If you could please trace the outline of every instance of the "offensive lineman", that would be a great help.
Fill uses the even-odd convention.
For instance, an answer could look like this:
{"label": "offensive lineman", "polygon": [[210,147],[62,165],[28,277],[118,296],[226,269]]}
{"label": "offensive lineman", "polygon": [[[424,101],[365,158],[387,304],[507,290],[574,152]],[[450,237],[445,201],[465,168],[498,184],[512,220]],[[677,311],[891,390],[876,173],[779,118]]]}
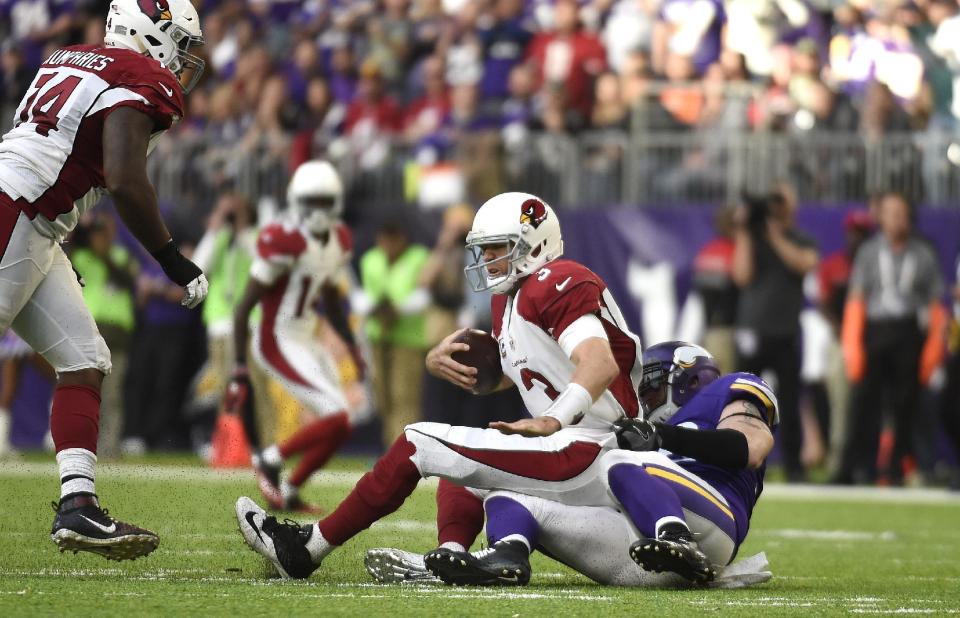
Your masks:
{"label": "offensive lineman", "polygon": [[[351,427],[347,400],[339,384],[336,368],[330,356],[315,341],[318,319],[314,306],[320,300],[330,325],[360,359],[337,286],[349,264],[352,241],[349,229],[339,221],[343,208],[343,187],[337,172],[328,161],[308,161],[297,168],[289,183],[287,199],[294,222],[268,224],[259,234],[256,252],[245,294],[235,310],[234,328],[236,367],[227,390],[225,408],[241,412],[248,439],[256,451],[252,458],[260,490],[272,509],[316,513],[320,510],[302,501],[298,489],[312,473],[324,465],[349,436]],[[318,418],[299,430],[286,442],[261,449],[253,408],[247,360],[248,323],[251,312],[260,303],[264,313],[254,332],[252,351],[257,362]],[[293,473],[281,482],[280,473],[284,460],[298,453],[304,453]]]}
{"label": "offensive lineman", "polygon": [[[422,477],[437,476],[466,487],[511,490],[581,505],[607,505],[611,499],[599,478],[601,453],[617,446],[612,424],[622,417],[636,418],[641,406],[636,392],[641,372],[640,341],[625,327],[622,315],[603,281],[579,263],[559,259],[563,249],[559,223],[552,209],[533,195],[509,192],[490,199],[479,209],[466,242],[476,262],[465,270],[475,290],[493,290],[494,335],[499,340],[504,378],[501,388],[517,384],[532,418],[510,423],[492,423],[488,430],[433,423],[411,424],[331,515],[313,526],[279,523],[246,497],[237,500],[236,513],[242,535],[249,546],[273,562],[283,577],[306,578],[317,568],[323,557],[377,520],[398,509]],[[470,390],[475,384],[475,369],[454,362],[449,355],[467,345],[453,343],[454,333],[428,354],[427,367],[432,373]]]}
{"label": "offensive lineman", "polygon": [[183,116],[183,96],[196,84],[205,64],[188,50],[203,43],[198,14],[188,0],[112,0],[103,45],[82,45],[57,50],[43,63],[17,109],[14,128],[0,141],[0,334],[11,328],[54,367],[58,376],[50,420],[61,482],[61,493],[50,535],[61,550],[88,551],[116,561],[148,555],[160,544],[156,533],[111,518],[99,505],[94,486],[101,382],[111,368],[110,354],[83,299],[77,278],[59,243],[73,229],[82,213],[96,204],[106,189],[129,230],[158,261],[169,278],[184,288],[183,305],[194,309],[207,294],[207,281],[199,268],[180,253],[159,214],[156,194],[146,175],[146,158],[160,134]]}

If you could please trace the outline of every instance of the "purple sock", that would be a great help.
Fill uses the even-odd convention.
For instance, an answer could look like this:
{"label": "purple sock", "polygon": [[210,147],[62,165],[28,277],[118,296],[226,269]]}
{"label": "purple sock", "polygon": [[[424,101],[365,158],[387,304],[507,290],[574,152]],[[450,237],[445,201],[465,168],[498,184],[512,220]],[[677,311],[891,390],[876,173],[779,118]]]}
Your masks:
{"label": "purple sock", "polygon": [[633,523],[641,534],[649,538],[656,538],[658,523],[681,523],[685,526],[680,500],[666,481],[652,476],[640,466],[629,464],[619,464],[612,467],[608,473],[609,486],[612,492],[626,511]]}
{"label": "purple sock", "polygon": [[502,496],[497,496],[485,501],[484,506],[487,520],[486,527],[488,542],[492,545],[505,537],[512,535],[521,535],[529,541],[531,548],[536,548],[538,541],[539,527],[534,517],[525,507],[515,500]]}

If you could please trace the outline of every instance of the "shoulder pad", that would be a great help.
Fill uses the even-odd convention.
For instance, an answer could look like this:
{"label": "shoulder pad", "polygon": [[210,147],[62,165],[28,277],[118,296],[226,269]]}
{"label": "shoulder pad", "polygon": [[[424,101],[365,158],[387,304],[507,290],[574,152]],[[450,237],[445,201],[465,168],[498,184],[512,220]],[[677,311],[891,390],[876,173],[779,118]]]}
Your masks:
{"label": "shoulder pad", "polygon": [[280,223],[274,223],[262,228],[257,240],[257,254],[265,260],[288,258],[295,258],[302,254],[307,248],[307,240],[297,228],[284,225]]}

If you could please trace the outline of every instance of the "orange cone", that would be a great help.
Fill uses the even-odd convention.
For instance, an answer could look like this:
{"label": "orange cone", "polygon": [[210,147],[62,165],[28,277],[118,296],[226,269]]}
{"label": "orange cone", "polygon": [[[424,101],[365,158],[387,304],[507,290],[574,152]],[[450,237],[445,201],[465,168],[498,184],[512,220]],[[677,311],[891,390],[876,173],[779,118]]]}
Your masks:
{"label": "orange cone", "polygon": [[242,468],[251,466],[250,448],[246,438],[241,421],[237,415],[231,414],[219,414],[212,438],[212,450],[211,465],[215,468]]}

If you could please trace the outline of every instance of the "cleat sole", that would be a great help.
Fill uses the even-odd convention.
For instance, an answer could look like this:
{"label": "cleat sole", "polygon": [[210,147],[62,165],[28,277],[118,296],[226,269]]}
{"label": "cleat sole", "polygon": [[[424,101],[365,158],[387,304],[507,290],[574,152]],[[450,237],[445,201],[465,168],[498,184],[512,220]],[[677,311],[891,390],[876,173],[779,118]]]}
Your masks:
{"label": "cleat sole", "polygon": [[68,529],[61,529],[51,535],[51,539],[58,547],[61,553],[71,551],[75,554],[81,551],[97,554],[107,559],[116,561],[131,560],[148,555],[158,548],[160,541],[159,537],[145,534],[129,535],[108,539],[98,539],[85,536]]}

